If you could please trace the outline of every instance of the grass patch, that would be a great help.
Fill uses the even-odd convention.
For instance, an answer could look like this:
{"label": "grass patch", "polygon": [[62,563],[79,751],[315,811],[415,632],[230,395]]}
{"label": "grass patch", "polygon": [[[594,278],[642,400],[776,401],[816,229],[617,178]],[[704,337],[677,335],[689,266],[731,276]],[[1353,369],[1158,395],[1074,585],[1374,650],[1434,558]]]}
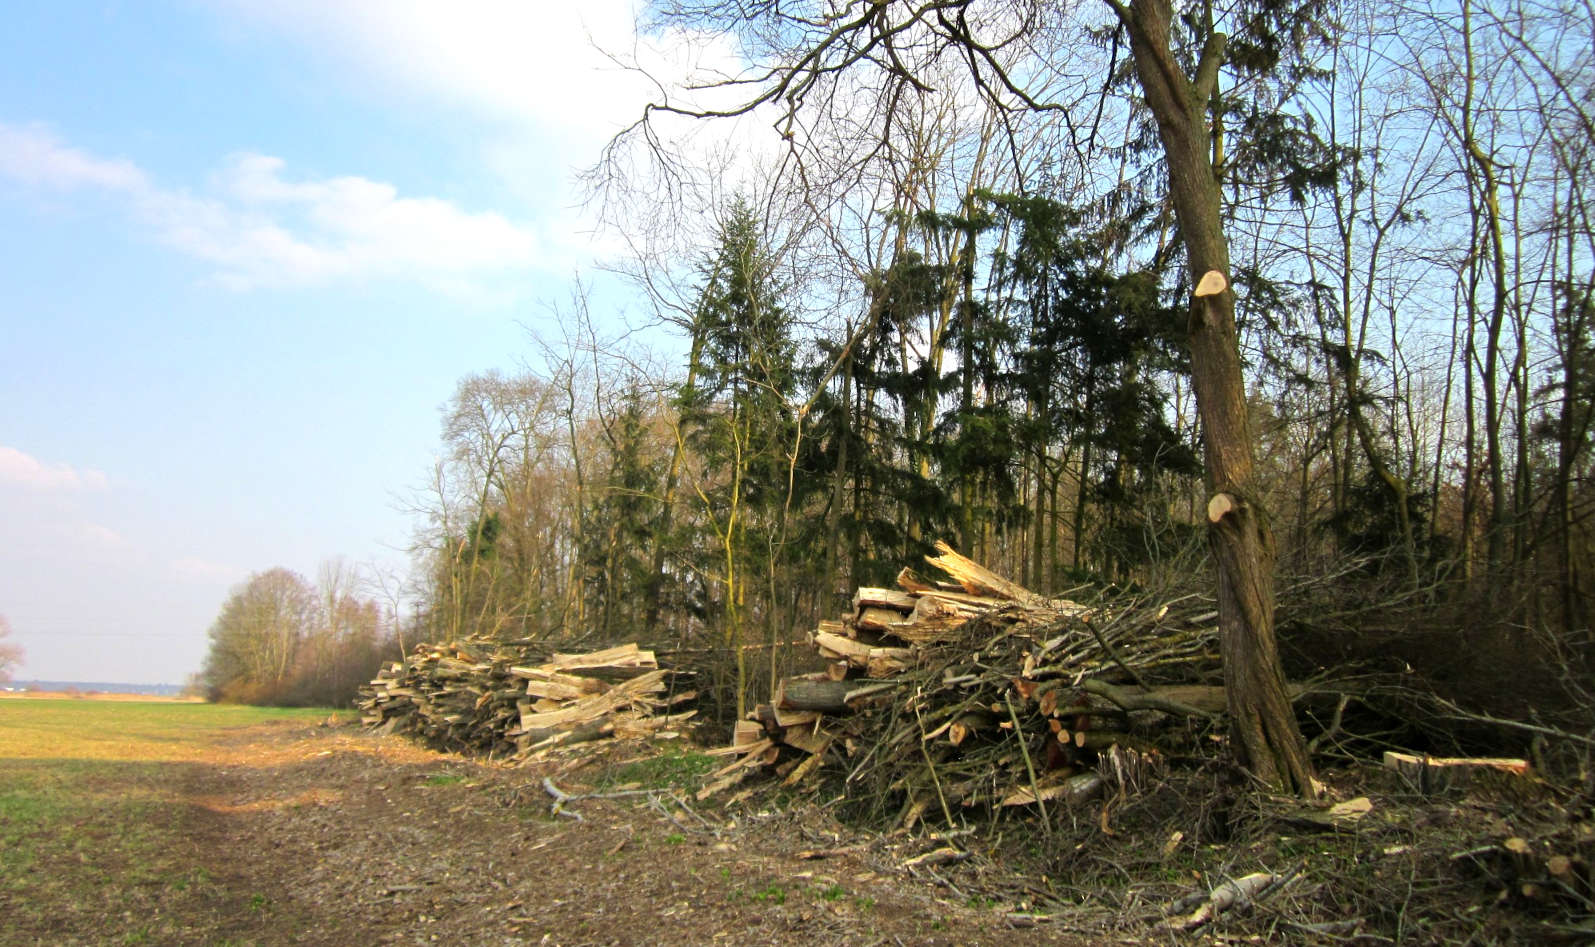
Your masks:
{"label": "grass patch", "polygon": [[211,870],[200,862],[219,853],[197,851],[192,835],[195,818],[205,814],[181,794],[185,768],[201,767],[231,730],[281,720],[324,720],[326,709],[287,710],[181,703],[7,698],[0,702],[0,902],[8,905],[6,925],[19,942],[47,942],[70,930],[94,943],[169,943],[170,932],[151,926],[150,919],[201,903],[210,890]]}
{"label": "grass patch", "polygon": [[672,789],[683,790],[695,788],[700,779],[723,764],[716,758],[674,746],[652,757],[632,761],[610,769],[598,780],[602,788],[634,784],[643,789]]}
{"label": "grass patch", "polygon": [[324,708],[269,708],[191,703],[6,698],[0,705],[0,761],[23,758],[153,762],[190,760],[194,757],[195,739],[224,730],[283,720],[317,721],[326,719],[330,711]]}

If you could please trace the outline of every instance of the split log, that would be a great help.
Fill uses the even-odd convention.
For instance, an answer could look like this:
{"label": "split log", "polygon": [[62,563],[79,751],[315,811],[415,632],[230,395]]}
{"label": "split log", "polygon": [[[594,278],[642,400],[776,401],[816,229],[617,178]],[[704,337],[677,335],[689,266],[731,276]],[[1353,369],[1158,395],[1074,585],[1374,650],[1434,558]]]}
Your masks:
{"label": "split log", "polygon": [[635,667],[658,668],[654,652],[640,649],[634,642],[598,651],[578,654],[554,653],[548,663],[552,667],[565,670]]}
{"label": "split log", "polygon": [[870,606],[860,609],[853,621],[854,627],[864,630],[883,632],[890,632],[903,623],[906,617],[904,613],[891,608]]}
{"label": "split log", "polygon": [[810,754],[817,756],[824,755],[836,738],[830,734],[815,728],[794,727],[785,729],[780,740],[785,745],[791,746]]}
{"label": "split log", "polygon": [[938,555],[934,557],[927,556],[926,561],[950,576],[969,593],[988,596],[1035,605],[1042,605],[1046,602],[1043,597],[987,569],[955,551],[946,542],[938,541],[935,545]]}
{"label": "split log", "polygon": [[612,735],[616,726],[608,720],[596,720],[573,728],[565,728],[554,726],[523,730],[520,736],[523,746],[533,749],[556,745],[565,745],[592,741]]}
{"label": "split log", "polygon": [[852,639],[819,630],[814,636],[814,642],[822,657],[833,660],[842,660],[853,666],[864,670],[871,677],[884,677],[905,670],[913,659],[913,652],[909,648],[887,647],[874,647]]}
{"label": "split log", "polygon": [[1382,767],[1401,774],[1422,792],[1436,791],[1452,786],[1464,785],[1480,770],[1497,771],[1522,776],[1528,773],[1528,764],[1526,760],[1515,758],[1453,758],[1433,757],[1385,750]]}
{"label": "split log", "polygon": [[870,607],[876,607],[895,610],[903,614],[913,611],[917,602],[916,597],[908,592],[890,589],[867,587],[860,587],[854,595],[854,613]]}
{"label": "split log", "polygon": [[1007,807],[1059,800],[1072,804],[1077,804],[1088,800],[1102,791],[1106,784],[1104,778],[1095,773],[1083,773],[1074,775],[1062,780],[1042,784],[1037,787],[1022,785],[1009,790],[999,801],[999,805]]}

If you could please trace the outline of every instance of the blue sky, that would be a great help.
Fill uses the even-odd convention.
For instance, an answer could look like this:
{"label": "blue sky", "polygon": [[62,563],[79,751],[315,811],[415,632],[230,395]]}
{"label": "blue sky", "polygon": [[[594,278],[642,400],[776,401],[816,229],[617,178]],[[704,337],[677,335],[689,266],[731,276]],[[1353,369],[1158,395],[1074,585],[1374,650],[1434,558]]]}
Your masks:
{"label": "blue sky", "polygon": [[324,558],[401,563],[412,524],[399,499],[424,482],[438,444],[439,409],[463,374],[516,366],[534,354],[527,328],[558,335],[549,306],[568,300],[574,277],[596,282],[605,313],[624,310],[624,295],[594,269],[615,242],[595,237],[572,180],[613,131],[637,114],[651,89],[595,50],[636,47],[627,0],[583,3],[234,0],[123,3],[58,1],[12,8],[0,37],[0,472],[0,608],[28,656],[19,678],[177,683],[201,664],[207,628],[231,586],[251,573],[282,564],[312,577]]}

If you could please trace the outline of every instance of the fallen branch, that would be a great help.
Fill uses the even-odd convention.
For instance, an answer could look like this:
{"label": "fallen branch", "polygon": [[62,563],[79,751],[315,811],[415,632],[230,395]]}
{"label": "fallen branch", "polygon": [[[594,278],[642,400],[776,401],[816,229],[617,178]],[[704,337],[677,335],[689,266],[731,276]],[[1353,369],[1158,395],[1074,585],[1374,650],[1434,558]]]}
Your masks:
{"label": "fallen branch", "polygon": [[1251,904],[1283,887],[1297,876],[1299,868],[1285,875],[1263,872],[1259,872],[1225,882],[1204,895],[1199,892],[1181,899],[1171,906],[1170,913],[1183,914],[1194,906],[1196,910],[1170,923],[1177,930],[1190,931],[1210,923],[1225,911]]}

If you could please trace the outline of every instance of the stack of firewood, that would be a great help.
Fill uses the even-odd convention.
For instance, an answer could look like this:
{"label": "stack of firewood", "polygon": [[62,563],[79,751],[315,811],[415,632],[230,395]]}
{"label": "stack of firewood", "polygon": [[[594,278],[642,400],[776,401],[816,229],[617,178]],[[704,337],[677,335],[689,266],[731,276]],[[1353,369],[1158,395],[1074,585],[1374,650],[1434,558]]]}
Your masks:
{"label": "stack of firewood", "polygon": [[654,654],[633,643],[583,654],[540,653],[534,644],[469,640],[444,644],[422,644],[405,661],[389,664],[362,690],[358,703],[366,726],[410,735],[438,749],[503,757],[524,757],[553,747],[613,736],[659,735],[693,716],[695,710],[670,711],[694,699],[695,693],[677,689],[674,672],[660,668]]}
{"label": "stack of firewood", "polygon": [[702,798],[723,791],[754,772],[770,769],[794,787],[825,769],[844,778],[850,795],[898,807],[898,821],[910,825],[931,807],[998,807],[1077,798],[1099,789],[1098,756],[1116,747],[1145,757],[1154,753],[1170,722],[1205,721],[1224,707],[1216,640],[1216,614],[1209,602],[1194,594],[1165,601],[1124,595],[1095,604],[1041,596],[938,544],[938,555],[926,560],[947,579],[929,579],[906,568],[898,577],[898,589],[860,588],[848,616],[820,624],[812,639],[828,670],[784,680],[770,704],[758,706],[735,728],[731,745],[712,752],[735,758],[705,783]]}

